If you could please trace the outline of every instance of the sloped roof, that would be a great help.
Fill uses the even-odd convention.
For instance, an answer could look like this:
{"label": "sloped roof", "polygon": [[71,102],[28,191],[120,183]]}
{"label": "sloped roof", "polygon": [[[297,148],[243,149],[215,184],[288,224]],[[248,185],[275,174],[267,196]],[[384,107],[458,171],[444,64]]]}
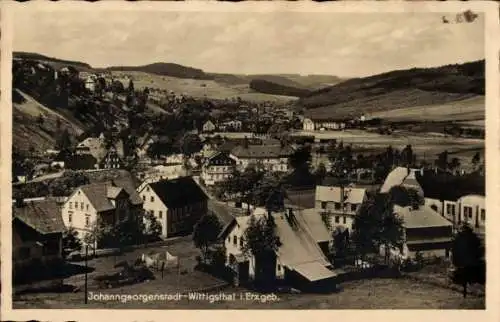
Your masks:
{"label": "sloped roof", "polygon": [[392,187],[401,185],[408,174],[408,169],[403,167],[397,167],[391,171],[386,178],[380,190],[381,193],[388,193]]}
{"label": "sloped roof", "polygon": [[22,207],[13,207],[13,217],[19,220],[42,234],[46,234],[64,232],[65,230],[65,226],[62,218],[61,207],[55,200],[48,199],[28,202]]}
{"label": "sloped roof", "polygon": [[422,206],[418,209],[412,210],[408,207],[395,206],[394,209],[395,213],[402,217],[403,221],[404,221],[403,226],[406,228],[418,228],[435,227],[452,226],[451,222],[443,217],[438,213],[429,207],[427,206]]}
{"label": "sloped roof", "polygon": [[149,185],[167,207],[177,207],[203,201],[208,199],[207,195],[204,192],[192,178],[193,177],[181,177],[169,180],[163,180],[149,184]]}
{"label": "sloped roof", "polygon": [[283,148],[279,145],[249,145],[247,148],[240,146],[235,147],[231,152],[231,154],[237,157],[242,158],[275,158],[284,157],[288,156],[292,154],[292,150],[288,147]]}
{"label": "sloped roof", "polygon": [[317,244],[313,236],[309,233],[303,218],[300,216],[295,216],[296,220],[296,228],[293,228],[286,218],[285,214],[272,214],[275,220],[277,233],[282,244],[279,248],[277,252],[281,263],[292,269],[296,266],[302,264],[315,262],[325,266],[330,266],[330,264]]}
{"label": "sloped roof", "polygon": [[[336,202],[341,202],[341,188],[332,186],[316,186],[316,193],[315,198],[317,201]],[[344,201],[345,203],[360,204],[363,202],[366,195],[366,188],[344,187],[344,193],[347,197]]]}
{"label": "sloped roof", "polygon": [[99,212],[107,211],[111,210],[115,208],[110,200],[115,198],[121,193],[125,192],[128,194],[130,202],[134,205],[138,205],[142,204],[142,200],[136,191],[129,187],[123,186],[119,180],[115,180],[113,181],[104,182],[98,183],[94,183],[86,185],[80,187],[81,191],[85,194],[95,209]]}
{"label": "sloped roof", "polygon": [[323,242],[332,240],[332,236],[322,219],[320,214],[318,210],[314,208],[306,209],[300,211],[295,211],[295,215],[301,215],[303,218],[313,238],[318,242]]}
{"label": "sloped roof", "polygon": [[233,212],[234,208],[230,207],[229,206],[225,204],[209,198],[208,203],[208,211],[214,214],[219,220],[223,226],[225,226],[229,224],[235,217]]}

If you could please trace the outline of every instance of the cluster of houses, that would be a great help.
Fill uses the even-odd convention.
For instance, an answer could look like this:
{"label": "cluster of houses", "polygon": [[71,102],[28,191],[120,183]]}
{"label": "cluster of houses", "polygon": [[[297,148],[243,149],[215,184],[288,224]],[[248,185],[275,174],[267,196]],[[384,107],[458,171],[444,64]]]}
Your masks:
{"label": "cluster of houses", "polygon": [[332,131],[343,130],[347,127],[351,125],[356,123],[360,124],[364,123],[367,119],[365,115],[361,115],[359,118],[345,119],[339,119],[323,117],[318,117],[312,116],[308,117],[304,117],[302,121],[303,130],[308,132],[321,131]]}

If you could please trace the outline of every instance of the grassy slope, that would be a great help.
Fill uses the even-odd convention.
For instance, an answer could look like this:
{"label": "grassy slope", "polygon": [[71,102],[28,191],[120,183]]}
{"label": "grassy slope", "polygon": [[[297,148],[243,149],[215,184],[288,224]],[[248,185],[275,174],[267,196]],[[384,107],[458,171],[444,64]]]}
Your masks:
{"label": "grassy slope", "polygon": [[[60,113],[58,111],[45,107],[28,95],[16,90],[26,100],[22,103],[13,103],[13,146],[21,150],[28,151],[30,147],[35,148],[35,151],[43,151],[50,148],[54,148],[57,130],[56,121],[59,117],[61,121],[62,128],[68,128],[69,132],[75,136],[81,134],[84,130],[84,125],[69,115]],[[40,114],[44,117],[44,121],[41,125],[36,122]]]}
{"label": "grassy slope", "polygon": [[484,96],[484,60],[460,65],[452,65],[435,68],[394,71],[378,75],[362,78],[348,80],[328,88],[316,91],[307,97],[301,99],[299,103],[309,109],[309,114],[314,117],[341,117],[357,115],[364,113],[372,113],[421,106],[446,104],[452,102],[456,102],[478,96]]}
{"label": "grassy slope", "polygon": [[216,99],[221,99],[241,97],[242,99],[256,101],[283,101],[296,99],[291,97],[259,93],[251,90],[247,84],[229,84],[212,80],[189,79],[158,75],[135,71],[128,72],[116,71],[112,71],[113,75],[120,77],[126,75],[131,76],[134,82],[134,87],[138,89],[146,87],[163,89],[169,91],[173,91],[176,93],[184,93],[191,96],[200,98],[204,97]]}

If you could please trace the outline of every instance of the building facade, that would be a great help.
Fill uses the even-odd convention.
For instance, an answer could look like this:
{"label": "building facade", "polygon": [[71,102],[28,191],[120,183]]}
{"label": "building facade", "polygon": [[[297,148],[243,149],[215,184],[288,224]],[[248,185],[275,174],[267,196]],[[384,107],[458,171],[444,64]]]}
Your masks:
{"label": "building facade", "polygon": [[208,198],[195,181],[190,177],[181,177],[171,180],[163,180],[152,183],[148,183],[141,186],[138,192],[143,203],[144,210],[156,217],[162,228],[162,237],[165,238],[192,232],[194,226],[202,216],[207,213],[207,204]]}
{"label": "building facade", "polygon": [[231,175],[234,171],[236,166],[236,162],[234,159],[230,158],[229,153],[223,152],[218,152],[207,158],[204,165],[202,166],[202,170],[201,177],[206,185],[209,186],[215,185],[215,184],[226,181]]}

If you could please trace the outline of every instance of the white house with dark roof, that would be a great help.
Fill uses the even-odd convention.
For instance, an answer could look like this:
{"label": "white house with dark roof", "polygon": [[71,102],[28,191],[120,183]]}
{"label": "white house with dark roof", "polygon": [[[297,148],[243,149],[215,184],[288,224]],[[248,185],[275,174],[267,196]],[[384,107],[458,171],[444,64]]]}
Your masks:
{"label": "white house with dark roof", "polygon": [[329,215],[331,228],[340,227],[346,228],[351,231],[355,216],[367,198],[366,188],[330,186],[317,186],[315,194],[315,208],[321,212]]}
{"label": "white house with dark roof", "polygon": [[107,181],[109,182],[95,183],[81,186],[74,191],[68,198],[62,207],[62,217],[66,227],[72,227],[79,231],[82,236],[91,231],[95,222],[98,218],[111,225],[128,216],[138,216],[142,207],[142,200],[134,189],[113,181]]}
{"label": "white house with dark roof", "polygon": [[457,223],[463,222],[467,222],[471,227],[474,231],[480,235],[484,235],[485,231],[486,215],[486,200],[485,196],[473,194],[463,196],[457,200],[457,209],[458,215],[456,219]]}
{"label": "white house with dark roof", "polygon": [[195,181],[190,177],[185,176],[169,180],[162,180],[140,186],[138,192],[143,203],[144,210],[156,217],[162,228],[162,237],[166,238],[180,234],[192,232],[193,227],[200,218],[207,213],[207,203],[208,197]]}

